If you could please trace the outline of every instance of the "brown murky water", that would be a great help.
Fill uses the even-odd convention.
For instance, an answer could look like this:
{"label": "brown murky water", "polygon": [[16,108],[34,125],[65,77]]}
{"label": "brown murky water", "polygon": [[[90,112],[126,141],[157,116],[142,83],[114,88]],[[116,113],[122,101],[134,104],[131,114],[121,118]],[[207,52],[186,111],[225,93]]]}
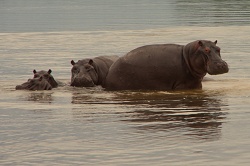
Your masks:
{"label": "brown murky water", "polygon": [[[61,3],[57,1],[48,5],[39,1],[29,4],[32,8],[26,8],[24,4],[16,3],[10,4],[6,1],[0,1],[1,12],[10,15],[0,16],[1,21],[0,44],[1,70],[0,85],[0,161],[2,165],[154,165],[247,165],[250,161],[250,113],[250,68],[248,63],[250,59],[249,47],[250,43],[249,5],[248,1],[211,3],[207,2],[200,3],[181,1],[159,1],[155,2],[143,1],[134,4],[111,0],[106,3],[91,1],[76,1]],[[222,57],[230,66],[229,73],[216,76],[206,76],[212,80],[203,82],[203,90],[167,92],[161,91],[144,91],[106,92],[101,87],[89,88],[76,88],[67,86],[70,79],[71,59],[75,60],[102,55],[117,55],[121,56],[132,49],[146,44],[161,43],[171,43],[186,44],[197,39],[218,40]],[[15,86],[23,82],[32,76],[33,69],[42,70],[52,69],[54,77],[66,85],[49,91],[15,91]],[[199,17],[194,18],[195,12],[208,4],[211,10],[207,14],[201,9]],[[35,24],[39,13],[43,16],[55,16],[47,18],[41,17],[41,28]],[[86,26],[75,24],[83,17],[83,22],[92,23]],[[70,29],[70,25],[60,22],[61,17],[67,17],[66,22],[70,23],[74,28]],[[126,17],[121,14],[121,10],[130,11]],[[15,22],[20,18],[27,23]],[[98,9],[97,14],[93,14],[93,9]],[[79,16],[72,21],[73,16]],[[82,8],[88,10],[83,13]],[[33,17],[27,13],[34,13]],[[54,24],[53,20],[59,21]]]}

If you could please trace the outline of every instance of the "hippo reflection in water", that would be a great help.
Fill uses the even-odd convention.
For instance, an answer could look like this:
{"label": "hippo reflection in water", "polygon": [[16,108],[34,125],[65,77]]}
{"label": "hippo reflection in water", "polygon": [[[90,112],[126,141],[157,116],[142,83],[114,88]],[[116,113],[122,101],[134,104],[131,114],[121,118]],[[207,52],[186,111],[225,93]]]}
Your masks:
{"label": "hippo reflection in water", "polygon": [[71,61],[72,66],[71,73],[71,86],[80,87],[92,87],[98,85],[104,86],[103,85],[110,67],[118,58],[118,56],[100,56],[92,59],[86,59],[80,60],[77,62]]}
{"label": "hippo reflection in water", "polygon": [[16,86],[16,90],[52,90],[50,89],[55,88],[59,85],[58,84],[55,80],[53,76],[51,75],[52,71],[50,68],[48,71],[46,71],[42,70],[37,72],[36,70],[33,70],[34,75],[33,79],[30,79],[26,82],[20,85],[18,85]]}

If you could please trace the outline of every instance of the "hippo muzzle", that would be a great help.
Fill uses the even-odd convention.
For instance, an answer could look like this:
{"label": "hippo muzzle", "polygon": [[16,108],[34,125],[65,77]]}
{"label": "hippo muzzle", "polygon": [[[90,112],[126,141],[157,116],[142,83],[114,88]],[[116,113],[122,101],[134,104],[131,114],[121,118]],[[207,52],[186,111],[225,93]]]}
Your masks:
{"label": "hippo muzzle", "polygon": [[71,82],[71,86],[80,87],[94,87],[95,85],[92,79],[83,77],[76,77],[72,79]]}
{"label": "hippo muzzle", "polygon": [[207,70],[208,74],[213,75],[221,74],[226,73],[229,71],[228,65],[225,61],[221,60],[222,61],[216,61],[208,62],[207,66]]}

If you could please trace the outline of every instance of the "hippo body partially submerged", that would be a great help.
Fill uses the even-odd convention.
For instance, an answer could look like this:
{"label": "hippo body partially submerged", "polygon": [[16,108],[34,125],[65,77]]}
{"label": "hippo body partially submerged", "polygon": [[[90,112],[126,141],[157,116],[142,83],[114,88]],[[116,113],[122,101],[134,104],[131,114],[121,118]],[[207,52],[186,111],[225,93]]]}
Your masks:
{"label": "hippo body partially submerged", "polygon": [[109,72],[106,78],[105,88],[108,90],[169,90],[194,89],[201,89],[202,85],[201,82],[204,76],[208,73],[212,75],[225,73],[229,71],[227,63],[221,59],[220,49],[217,45],[217,41],[213,42],[205,40],[198,40],[190,43],[184,46],[183,45],[169,44],[149,45],[137,48],[131,51],[124,56],[120,57],[110,68]]}
{"label": "hippo body partially submerged", "polygon": [[80,87],[92,87],[98,85],[104,86],[103,85],[104,83],[108,72],[110,67],[119,57],[117,56],[101,56],[91,59],[86,59],[80,60],[77,62],[71,61],[72,66],[71,73],[71,86]]}
{"label": "hippo body partially submerged", "polygon": [[16,90],[51,90],[52,88],[52,87],[49,83],[45,78],[41,76],[41,77],[36,78],[28,79],[28,81],[20,85],[18,85],[16,86]]}
{"label": "hippo body partially submerged", "polygon": [[50,68],[48,71],[46,71],[42,70],[37,72],[36,70],[33,70],[34,77],[32,79],[28,79],[28,81],[20,85],[18,85],[16,86],[16,90],[52,90],[50,89],[55,88],[59,85],[58,84],[55,80],[53,76],[51,75],[52,71]]}
{"label": "hippo body partially submerged", "polygon": [[55,81],[54,77],[51,75],[52,71],[51,69],[50,69],[47,71],[43,70],[39,71],[33,70],[34,76],[34,78],[37,78],[42,76],[43,77],[49,82],[53,89],[54,88],[58,87],[58,85],[57,81]]}

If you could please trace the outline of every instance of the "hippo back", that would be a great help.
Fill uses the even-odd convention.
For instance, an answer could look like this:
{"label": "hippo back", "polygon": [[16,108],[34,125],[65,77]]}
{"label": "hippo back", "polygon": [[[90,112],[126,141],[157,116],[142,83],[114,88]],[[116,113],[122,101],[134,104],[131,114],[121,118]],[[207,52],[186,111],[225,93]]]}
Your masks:
{"label": "hippo back", "polygon": [[227,63],[221,59],[220,53],[220,49],[217,45],[217,41],[213,42],[205,40],[199,40],[188,43],[187,45],[169,44],[158,44],[142,46],[131,51],[117,60],[110,68],[106,79],[105,88],[108,90],[168,90],[195,89],[201,89],[202,87],[201,81],[206,74],[221,74],[226,73],[229,71]]}
{"label": "hippo back", "polygon": [[103,83],[104,83],[109,70],[109,69],[114,62],[118,59],[118,56],[99,56],[101,57],[97,57],[92,60],[94,60],[94,64],[93,65],[98,75],[98,80],[97,85],[103,85]]}

